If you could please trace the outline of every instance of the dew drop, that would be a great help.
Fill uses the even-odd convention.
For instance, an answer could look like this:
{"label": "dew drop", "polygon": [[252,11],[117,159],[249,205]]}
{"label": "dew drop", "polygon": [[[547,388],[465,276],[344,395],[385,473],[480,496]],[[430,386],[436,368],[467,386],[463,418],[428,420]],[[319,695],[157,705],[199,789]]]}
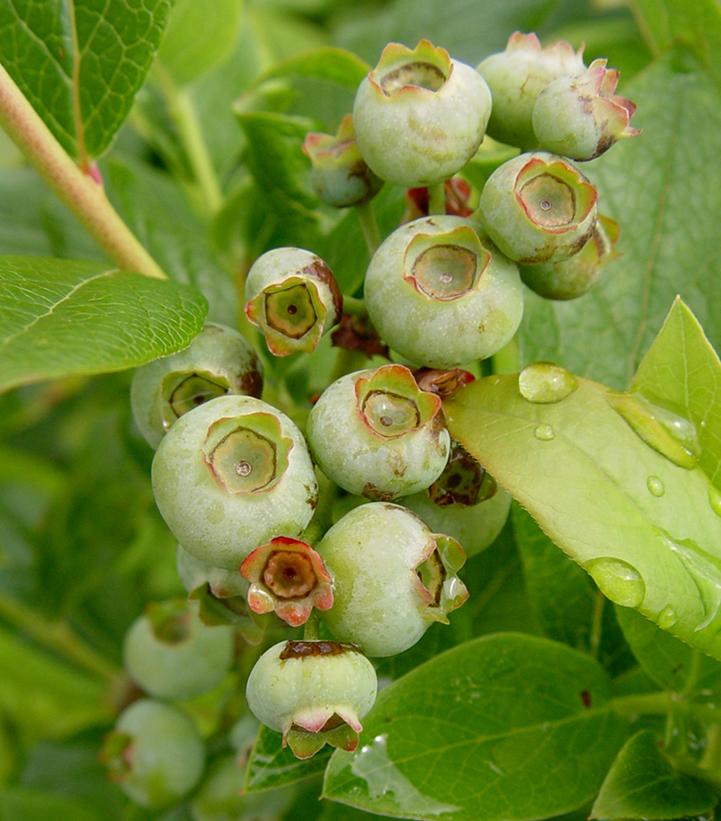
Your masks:
{"label": "dew drop", "polygon": [[645,596],[645,584],[639,572],[628,563],[620,559],[604,557],[592,560],[585,565],[585,569],[591,575],[601,591],[612,601],[622,606],[631,607],[637,607],[642,603]]}
{"label": "dew drop", "polygon": [[520,395],[528,401],[535,403],[549,404],[557,402],[567,397],[577,389],[578,384],[574,376],[565,369],[552,363],[540,362],[526,367],[519,375],[518,383]]}
{"label": "dew drop", "polygon": [[553,428],[550,424],[541,424],[536,427],[534,431],[534,436],[538,439],[542,441],[549,441],[555,438],[555,432]]}
{"label": "dew drop", "polygon": [[715,487],[711,485],[708,492],[709,503],[713,511],[719,516],[721,516],[721,491]]}
{"label": "dew drop", "polygon": [[657,617],[658,626],[662,629],[667,630],[673,626],[677,621],[677,615],[674,609],[669,605],[661,610]]}
{"label": "dew drop", "polygon": [[655,476],[649,476],[647,480],[647,486],[650,493],[656,497],[660,497],[664,495],[665,491],[665,487],[663,481],[659,477]]}

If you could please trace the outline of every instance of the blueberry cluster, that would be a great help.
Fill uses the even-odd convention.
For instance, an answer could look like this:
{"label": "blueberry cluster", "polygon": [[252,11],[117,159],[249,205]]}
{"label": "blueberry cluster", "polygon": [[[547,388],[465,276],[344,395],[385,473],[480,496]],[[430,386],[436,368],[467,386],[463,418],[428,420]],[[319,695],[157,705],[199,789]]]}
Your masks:
{"label": "blueberry cluster", "polygon": [[[634,104],[613,95],[619,76],[598,59],[588,67],[567,42],[542,48],[536,36],[515,33],[504,52],[490,56],[474,70],[423,39],[414,49],[391,43],[358,89],[352,114],[344,118],[336,135],[309,133],[304,144],[315,192],[331,206],[364,208],[385,182],[410,188],[420,215],[397,228],[375,249],[365,278],[363,316],[392,352],[389,364],[343,374],[325,389],[309,412],[305,436],[290,417],[262,399],[263,379],[259,359],[246,339],[230,328],[208,324],[187,350],[137,370],[130,395],[137,426],[156,451],[151,474],[157,507],[177,540],[178,572],[191,599],[152,605],[126,635],[125,661],[129,674],[149,697],[130,706],[106,741],[104,755],[111,772],[138,802],[157,807],[193,788],[202,771],[203,747],[190,719],[168,703],[214,688],[234,664],[234,624],[249,641],[262,639],[263,615],[273,613],[292,628],[307,625],[304,637],[275,643],[260,656],[247,681],[247,705],[258,719],[279,733],[298,757],[309,757],[325,744],[355,750],[362,719],[374,703],[378,681],[370,658],[402,653],[464,602],[469,594],[457,574],[467,558],[490,544],[503,524],[510,501],[476,460],[448,435],[442,401],[474,377],[460,367],[493,356],[514,337],[523,313],[523,282],[545,298],[570,299],[587,291],[612,253],[618,227],[597,212],[597,191],[570,160],[589,161],[635,130],[628,125]],[[262,255],[251,267],[245,283],[245,312],[275,357],[313,351],[330,328],[348,319],[340,290],[327,263],[309,250],[279,247]],[[445,190],[468,197],[468,185],[446,184],[473,158],[487,135],[524,151],[496,169],[480,192],[476,210],[444,207]],[[188,751],[182,768],[175,767],[180,747]],[[163,726],[163,740],[153,739],[154,726]]]}

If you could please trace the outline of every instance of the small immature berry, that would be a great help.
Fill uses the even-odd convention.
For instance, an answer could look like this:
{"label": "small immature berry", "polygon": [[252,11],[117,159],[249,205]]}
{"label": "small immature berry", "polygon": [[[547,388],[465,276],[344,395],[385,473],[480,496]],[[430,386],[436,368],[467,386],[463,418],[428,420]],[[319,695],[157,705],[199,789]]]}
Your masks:
{"label": "small immature berry", "polygon": [[597,282],[606,263],[616,256],[615,247],[620,233],[618,224],[613,220],[600,214],[589,239],[578,253],[568,259],[557,262],[551,262],[534,265],[520,265],[519,269],[524,283],[532,290],[544,298],[558,300],[571,300],[583,295]]}
{"label": "small immature berry", "polygon": [[511,339],[520,324],[523,308],[523,290],[516,266],[486,240],[482,240],[467,220],[452,216],[434,216],[419,219],[398,228],[381,245],[372,258],[365,280],[365,299],[369,316],[384,340],[401,355],[415,364],[445,369],[493,355]]}
{"label": "small immature berry", "polygon": [[153,462],[152,477],[156,504],[169,527],[186,551],[209,565],[234,570],[252,549],[280,534],[299,535],[311,519],[317,499],[317,484],[312,464],[302,434],[288,417],[261,400],[240,396],[228,396],[212,400],[182,417],[162,440]]}
{"label": "small immature berry", "polygon": [[373,171],[384,180],[408,187],[424,186],[444,180],[458,171],[473,157],[483,138],[491,109],[491,96],[485,81],[471,67],[450,58],[444,49],[434,47],[428,40],[421,40],[413,50],[395,42],[386,46],[377,65],[361,83],[356,95],[353,112],[357,143],[363,157]]}
{"label": "small immature berry", "polygon": [[335,582],[335,606],[322,616],[337,639],[357,643],[369,656],[389,656],[402,652],[415,644],[434,621],[447,622],[447,613],[460,606],[468,596],[467,590],[456,574],[465,561],[465,554],[458,542],[447,536],[433,533],[416,515],[403,507],[386,503],[369,503],[352,509],[329,530],[317,547]]}
{"label": "small immature berry", "polygon": [[305,542],[285,537],[276,537],[267,544],[255,549],[246,557],[241,566],[241,573],[251,583],[247,597],[249,606],[254,613],[262,614],[275,611],[276,615],[295,628],[306,622],[314,607],[325,611],[333,605],[333,589],[332,582],[319,555]]}
{"label": "small immature berry", "polygon": [[282,734],[284,747],[287,743],[298,758],[309,758],[326,743],[350,751],[356,749],[361,725],[360,720],[371,708],[376,698],[377,680],[373,666],[356,646],[327,641],[288,641],[276,644],[262,655],[251,672],[247,682],[246,695],[249,707],[258,720]]}
{"label": "small immature berry", "polygon": [[178,800],[197,784],[203,771],[205,755],[204,745],[191,719],[185,713],[167,704],[149,698],[134,703],[121,714],[114,729],[106,736],[100,756],[110,776],[134,802],[148,808],[162,808]]}
{"label": "small immature berry", "polygon": [[585,68],[580,49],[577,53],[568,42],[560,41],[542,49],[537,35],[515,32],[510,36],[505,51],[489,56],[481,62],[477,69],[487,82],[493,98],[493,107],[487,133],[494,139],[506,144],[529,149],[537,146],[532,124],[532,115],[535,103],[541,91],[557,78],[579,75]]}
{"label": "small immature berry", "polygon": [[312,409],[308,421],[308,439],[315,459],[326,475],[349,492],[375,499],[390,499],[416,492],[428,486],[442,471],[448,458],[449,436],[440,418],[441,402],[440,397],[419,389],[410,371],[402,365],[387,365],[374,370],[361,371],[343,376],[326,389]]}
{"label": "small immature berry", "polygon": [[264,334],[269,350],[276,356],[285,356],[298,351],[311,352],[316,348],[323,334],[339,321],[342,314],[342,297],[331,270],[321,258],[311,252],[298,248],[283,247],[268,251],[256,260],[248,274],[245,286],[245,312],[250,322],[259,327]]}
{"label": "small immature berry", "polygon": [[582,248],[593,230],[596,220],[597,191],[581,172],[563,158],[542,152],[521,155],[501,165],[489,178],[482,191],[479,204],[479,213],[485,229],[493,241],[505,254],[519,263],[530,264],[545,262],[557,262],[572,256]]}
{"label": "small immature berry", "polygon": [[197,695],[215,687],[229,670],[233,660],[234,640],[232,628],[223,626],[207,627],[199,620],[197,603],[178,599],[149,605],[144,614],[135,621],[126,635],[123,650],[126,669],[139,686],[154,696],[167,699],[182,699]]}
{"label": "small immature berry", "polygon": [[260,361],[248,342],[234,329],[216,323],[206,323],[202,331],[185,350],[142,366],[135,371],[131,385],[131,403],[134,419],[141,433],[152,447],[157,447],[166,432],[181,415],[210,399],[227,394],[238,394],[260,396],[263,384]]}
{"label": "small immature berry", "polygon": [[301,148],[311,161],[311,184],[317,196],[328,205],[341,208],[357,205],[369,200],[379,191],[383,183],[369,168],[363,159],[357,146],[351,115],[346,115],[342,120],[336,135],[312,132],[308,134]]}
{"label": "small immature berry", "polygon": [[532,121],[538,144],[542,149],[581,161],[590,160],[601,155],[619,139],[638,135],[640,131],[629,126],[629,121],[636,108],[635,104],[627,99],[614,95],[619,77],[618,70],[606,68],[606,59],[593,60],[587,71],[573,77],[562,77],[548,85],[539,95],[533,110]]}

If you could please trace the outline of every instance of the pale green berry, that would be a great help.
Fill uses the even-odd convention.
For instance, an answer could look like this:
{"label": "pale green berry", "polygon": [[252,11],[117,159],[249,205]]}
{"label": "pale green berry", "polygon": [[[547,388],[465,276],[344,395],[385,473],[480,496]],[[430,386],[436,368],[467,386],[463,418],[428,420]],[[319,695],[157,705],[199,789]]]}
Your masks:
{"label": "pale green berry", "polygon": [[123,652],[125,666],[129,674],[141,688],[156,697],[168,699],[184,699],[200,694],[215,687],[231,668],[234,652],[234,637],[232,628],[223,626],[208,627],[199,619],[197,603],[182,599],[149,604],[142,616],[136,619],[125,636]]}
{"label": "pale green berry", "polygon": [[326,389],[312,409],[308,421],[307,435],[314,458],[326,475],[349,492],[375,499],[389,499],[411,494],[426,487],[438,477],[447,462],[450,438],[440,417],[441,401],[435,394],[420,390],[408,369],[401,365],[387,365],[374,370],[361,371],[343,376]]}
{"label": "pale green berry", "polygon": [[317,485],[312,463],[302,434],[287,416],[261,400],[243,396],[227,396],[215,399],[184,415],[168,432],[156,452],[152,470],[153,488],[157,505],[168,526],[185,549],[200,560],[216,567],[235,569],[250,551],[278,535],[298,536],[311,520],[317,497]]}
{"label": "pale green berry", "polygon": [[342,313],[342,297],[332,272],[325,262],[312,252],[300,248],[284,247],[266,252],[253,263],[247,277],[245,287],[245,312],[250,322],[260,328],[270,351],[276,356],[285,356],[299,351],[312,352],[317,346],[323,334],[339,321]]}
{"label": "pale green berry", "polygon": [[523,265],[519,267],[522,279],[529,288],[544,298],[558,300],[569,300],[582,296],[597,282],[606,263],[616,256],[615,246],[619,237],[619,226],[615,221],[600,214],[589,239],[578,253],[565,260],[534,265]]}
{"label": "pale green berry", "polygon": [[561,261],[572,256],[582,248],[592,233],[596,220],[597,191],[582,173],[569,162],[552,154],[537,152],[519,156],[501,165],[489,178],[482,191],[479,204],[479,213],[485,230],[496,245],[510,258],[520,263],[530,264]]}
{"label": "pale green berry", "polygon": [[533,131],[532,116],[535,103],[541,91],[558,78],[577,75],[585,69],[580,49],[577,53],[568,42],[559,41],[543,49],[537,35],[515,32],[510,36],[505,50],[489,56],[480,63],[477,70],[484,78],[490,88],[493,100],[493,107],[488,127],[488,134],[494,139],[506,144],[528,149],[536,147],[536,138]]}
{"label": "pale green berry", "polygon": [[298,758],[308,758],[326,743],[348,750],[355,750],[362,727],[360,720],[373,706],[377,691],[377,679],[373,666],[356,646],[327,641],[288,641],[275,644],[259,658],[247,681],[246,694],[248,705],[256,718],[270,728],[283,734],[283,743],[289,745]]}
{"label": "pale green berry", "polygon": [[440,477],[425,491],[403,499],[402,505],[415,512],[433,530],[451,536],[461,544],[468,557],[475,555],[490,545],[499,534],[508,516],[512,497],[497,487],[495,482],[479,463],[458,442],[453,442],[448,463]]}
{"label": "pale green berry", "polygon": [[581,161],[590,160],[601,155],[620,139],[638,135],[639,131],[628,124],[636,108],[635,104],[627,99],[614,95],[619,79],[618,70],[606,68],[606,60],[600,59],[593,61],[586,71],[574,77],[562,77],[547,86],[539,95],[533,110],[533,128],[540,148]]}
{"label": "pale green berry", "polygon": [[191,719],[184,713],[172,706],[149,698],[134,703],[121,714],[114,729],[106,736],[101,753],[101,759],[107,768],[110,776],[134,802],[148,808],[161,808],[179,800],[197,784],[203,771],[205,756],[204,745]]}
{"label": "pale green berry", "polygon": [[473,68],[451,58],[444,49],[434,47],[428,40],[421,40],[413,50],[395,42],[386,46],[377,65],[360,84],[355,99],[353,114],[357,143],[363,157],[372,170],[382,179],[407,187],[425,186],[447,179],[466,165],[476,152],[483,138],[491,109],[491,95],[485,81]]}
{"label": "pale green berry", "polygon": [[447,536],[433,533],[418,516],[403,507],[386,503],[370,503],[352,509],[326,533],[317,548],[335,582],[335,605],[322,616],[337,639],[358,644],[368,656],[389,656],[402,652],[415,644],[434,621],[447,622],[447,613],[461,605],[467,598],[467,590],[456,574],[465,561],[465,554],[458,542]]}
{"label": "pale green berry", "polygon": [[227,394],[241,394],[260,397],[263,384],[261,366],[257,356],[246,340],[233,328],[208,322],[187,348],[171,356],[156,360],[136,370],[131,383],[131,405],[134,418],[141,433],[152,447],[157,447],[166,432],[181,415],[210,399]]}
{"label": "pale green berry", "polygon": [[417,219],[397,229],[381,245],[372,258],[365,280],[365,301],[370,318],[383,339],[398,353],[415,364],[445,369],[493,355],[511,339],[519,326],[523,309],[523,289],[516,266],[506,258],[490,243],[481,239],[467,220],[453,216],[434,216]]}
{"label": "pale green berry", "polygon": [[223,599],[246,595],[249,584],[240,572],[240,568],[229,569],[212,565],[199,559],[178,544],[176,556],[177,570],[181,581],[188,594],[207,584],[211,594],[218,599]]}
{"label": "pale green berry", "polygon": [[334,207],[343,208],[360,204],[372,198],[382,187],[383,181],[372,172],[361,155],[357,145],[351,115],[346,115],[342,120],[336,135],[314,132],[307,135],[302,147],[304,152],[311,162],[311,184],[315,193],[323,202]]}

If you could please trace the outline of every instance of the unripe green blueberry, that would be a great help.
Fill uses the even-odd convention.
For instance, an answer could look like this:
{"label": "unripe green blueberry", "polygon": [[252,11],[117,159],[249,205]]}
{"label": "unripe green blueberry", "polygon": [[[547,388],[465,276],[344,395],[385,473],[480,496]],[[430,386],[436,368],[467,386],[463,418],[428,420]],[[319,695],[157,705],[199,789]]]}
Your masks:
{"label": "unripe green blueberry", "polygon": [[487,241],[482,241],[467,220],[453,216],[434,216],[418,219],[400,227],[385,240],[373,256],[365,279],[365,299],[369,316],[384,340],[397,352],[415,364],[445,369],[493,355],[509,341],[517,330],[523,311],[522,286],[516,266]]}
{"label": "unripe green blueberry", "polygon": [[311,410],[307,430],[309,443],[315,459],[325,474],[347,491],[374,499],[389,499],[411,494],[428,486],[442,472],[448,457],[450,438],[440,416],[441,402],[440,397],[419,389],[410,371],[402,365],[387,365],[374,370],[361,371],[343,376],[327,388]]}
{"label": "unripe green blueberry", "polygon": [[491,95],[485,81],[473,68],[450,58],[444,49],[434,47],[428,40],[421,40],[413,50],[395,42],[386,46],[377,65],[360,84],[355,98],[353,117],[359,150],[370,168],[382,179],[407,187],[424,186],[444,180],[460,170],[475,154],[483,138],[491,109]]}
{"label": "unripe green blueberry", "polygon": [[535,103],[541,91],[557,78],[577,75],[585,69],[580,49],[577,53],[568,42],[560,41],[543,49],[537,35],[515,32],[510,36],[505,51],[488,56],[476,69],[483,76],[491,90],[493,107],[488,125],[488,134],[495,140],[526,149],[535,147],[536,141],[532,124],[532,114]]}
{"label": "unripe green blueberry", "polygon": [[593,231],[596,220],[597,191],[580,171],[561,157],[542,152],[521,155],[501,165],[490,177],[482,190],[479,205],[479,213],[484,227],[493,242],[509,257],[519,263],[530,264],[561,261],[572,256],[582,248]]}
{"label": "unripe green blueberry", "polygon": [[495,482],[479,463],[458,442],[453,442],[448,463],[440,477],[426,490],[402,500],[402,505],[413,511],[433,530],[451,536],[463,545],[466,555],[470,557],[482,551],[496,539],[506,521],[512,497],[497,487]]}
{"label": "unripe green blueberry", "polygon": [[327,641],[290,641],[277,643],[261,656],[252,670],[247,682],[246,695],[249,708],[260,722],[283,734],[283,745],[287,743],[298,758],[309,758],[326,743],[351,751],[357,747],[358,735],[362,728],[360,720],[373,706],[377,691],[377,679],[373,666],[356,646]]}
{"label": "unripe green blueberry", "polygon": [[296,536],[306,527],[312,516],[317,497],[317,484],[312,464],[302,434],[287,416],[261,400],[243,396],[227,396],[212,400],[180,418],[162,441],[153,460],[152,479],[156,503],[169,528],[187,551],[202,561],[217,567],[235,569],[251,550],[278,535]]}
{"label": "unripe green blueberry", "polygon": [[308,134],[303,144],[302,149],[311,162],[310,180],[315,193],[323,202],[334,207],[343,208],[360,204],[372,198],[382,187],[383,181],[372,172],[361,155],[356,142],[354,129],[351,115],[346,115],[342,120],[336,135],[314,132]]}
{"label": "unripe green blueberry", "polygon": [[110,776],[134,802],[149,808],[161,808],[178,800],[197,784],[203,771],[205,755],[204,745],[191,719],[184,713],[172,706],[148,698],[134,703],[121,714],[115,727],[105,738],[100,758],[106,766]]}
{"label": "unripe green blueberry", "polygon": [[342,316],[342,297],[332,272],[325,262],[312,252],[300,248],[282,247],[266,252],[255,261],[248,274],[245,286],[245,312],[248,319],[262,330],[269,349],[275,356],[285,356],[299,351],[310,352],[316,348],[321,338]]}
{"label": "unripe green blueberry", "polygon": [[581,161],[590,160],[601,155],[619,139],[639,135],[639,131],[628,124],[637,106],[630,100],[614,95],[620,74],[614,69],[606,69],[606,60],[601,59],[593,61],[586,71],[574,77],[562,77],[548,85],[539,95],[534,106],[532,118],[533,126],[539,148]]}
{"label": "unripe green blueberry", "polygon": [[467,590],[456,574],[465,561],[465,554],[458,542],[448,536],[432,533],[419,517],[403,507],[386,503],[370,503],[352,509],[327,532],[317,547],[335,582],[334,607],[322,616],[338,640],[357,643],[369,656],[389,656],[402,652],[415,644],[434,620],[447,623],[447,613],[461,605],[467,598]]}
{"label": "unripe green blueberry", "polygon": [[199,619],[197,603],[182,598],[148,605],[143,615],[136,619],[125,636],[123,649],[124,663],[129,674],[142,689],[159,698],[170,699],[185,699],[205,692],[216,686],[223,678],[231,667],[234,651],[233,628],[222,626],[208,627]]}
{"label": "unripe green blueberry", "polygon": [[263,383],[261,366],[257,356],[246,340],[233,328],[208,322],[187,348],[173,355],[156,360],[136,369],[131,384],[131,405],[134,418],[141,433],[152,447],[157,447],[165,433],[181,415],[210,399],[227,394],[261,395]]}
{"label": "unripe green blueberry", "polygon": [[200,587],[207,584],[212,595],[219,599],[223,599],[246,595],[248,588],[248,582],[241,574],[239,568],[229,569],[212,565],[199,559],[178,544],[176,556],[177,569],[181,582],[188,593],[192,593]]}
{"label": "unripe green blueberry", "polygon": [[581,296],[589,290],[597,281],[605,264],[616,256],[615,247],[619,237],[619,226],[615,221],[600,214],[589,239],[578,253],[565,260],[534,265],[523,265],[519,267],[522,279],[529,288],[544,298],[558,300],[570,300]]}

